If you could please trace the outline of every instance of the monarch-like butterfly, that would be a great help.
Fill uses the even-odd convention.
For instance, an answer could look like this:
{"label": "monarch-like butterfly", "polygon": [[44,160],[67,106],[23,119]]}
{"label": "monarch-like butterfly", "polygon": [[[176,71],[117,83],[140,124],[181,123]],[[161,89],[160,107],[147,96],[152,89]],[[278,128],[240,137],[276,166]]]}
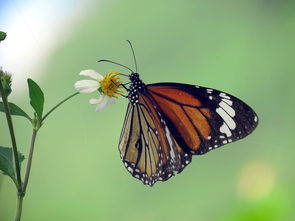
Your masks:
{"label": "monarch-like butterfly", "polygon": [[191,161],[193,155],[201,155],[221,146],[243,138],[251,133],[256,127],[258,123],[258,118],[254,111],[246,104],[239,99],[224,92],[209,88],[193,85],[174,83],[164,83],[146,84],[141,80],[137,70],[137,65],[133,48],[130,42],[128,41],[132,50],[136,68],[135,72],[125,66],[109,60],[100,60],[99,62],[104,61],[117,64],[129,69],[132,73],[129,75],[130,83],[128,88],[123,85],[127,91],[129,102],[119,142],[119,149],[122,160],[125,166],[132,176],[142,181],[144,184],[152,186],[157,181],[166,181],[176,173],[180,173]]}

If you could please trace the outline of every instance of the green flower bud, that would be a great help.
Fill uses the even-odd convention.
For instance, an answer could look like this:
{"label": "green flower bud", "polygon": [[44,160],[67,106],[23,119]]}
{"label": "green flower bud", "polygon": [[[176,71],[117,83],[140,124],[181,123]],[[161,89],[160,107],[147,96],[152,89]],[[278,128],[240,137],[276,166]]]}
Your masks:
{"label": "green flower bud", "polygon": [[3,71],[1,67],[0,69],[0,78],[4,91],[6,97],[8,97],[11,92],[12,92],[11,87],[12,82],[11,79],[11,75],[7,72]]}
{"label": "green flower bud", "polygon": [[5,32],[0,31],[0,42],[4,40],[6,37],[7,36]]}

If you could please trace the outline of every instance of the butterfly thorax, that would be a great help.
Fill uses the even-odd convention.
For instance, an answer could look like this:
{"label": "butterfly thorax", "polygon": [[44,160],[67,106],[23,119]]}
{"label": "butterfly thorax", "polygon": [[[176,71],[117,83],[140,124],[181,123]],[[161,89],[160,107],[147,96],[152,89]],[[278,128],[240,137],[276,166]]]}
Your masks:
{"label": "butterfly thorax", "polygon": [[128,89],[128,93],[127,97],[132,104],[137,104],[138,102],[139,94],[140,94],[144,93],[146,86],[139,77],[139,74],[137,73],[133,73],[129,75],[129,78],[131,82],[130,87]]}

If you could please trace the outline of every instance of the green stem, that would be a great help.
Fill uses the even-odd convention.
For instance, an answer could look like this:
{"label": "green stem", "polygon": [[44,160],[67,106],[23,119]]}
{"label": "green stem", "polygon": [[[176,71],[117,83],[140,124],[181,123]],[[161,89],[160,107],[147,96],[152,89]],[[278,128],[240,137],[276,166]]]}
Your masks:
{"label": "green stem", "polygon": [[78,92],[75,93],[69,96],[60,102],[52,108],[49,112],[44,115],[41,121],[42,122],[57,108],[62,104],[71,98],[77,95],[78,94],[80,93]]}
{"label": "green stem", "polygon": [[25,196],[21,195],[18,195],[17,202],[17,209],[15,219],[15,221],[20,221],[21,219],[22,210],[23,198]]}
{"label": "green stem", "polygon": [[26,191],[26,190],[30,174],[32,162],[33,155],[35,143],[36,138],[37,134],[37,130],[35,129],[33,129],[33,131],[31,141],[30,149],[28,159],[26,170],[26,172],[23,185],[22,186],[22,192],[24,196]]}
{"label": "green stem", "polygon": [[2,98],[4,109],[6,115],[7,123],[8,125],[11,138],[12,145],[14,157],[15,166],[17,179],[17,188],[19,193],[20,193],[22,189],[21,187],[22,183],[21,181],[20,166],[18,156],[17,146],[14,132],[12,120],[9,108],[8,101],[3,88],[2,82],[0,79],[0,91]]}
{"label": "green stem", "polygon": [[[33,156],[35,143],[36,138],[38,129],[35,129],[34,127],[33,131],[31,141],[29,154],[28,159],[25,176],[23,185],[22,186],[22,191],[23,195],[25,195],[29,179],[31,168]],[[45,120],[52,112],[62,104],[71,98],[80,93],[78,92],[77,92],[73,94],[64,99],[56,105],[46,114],[44,116],[41,120],[41,122]]]}

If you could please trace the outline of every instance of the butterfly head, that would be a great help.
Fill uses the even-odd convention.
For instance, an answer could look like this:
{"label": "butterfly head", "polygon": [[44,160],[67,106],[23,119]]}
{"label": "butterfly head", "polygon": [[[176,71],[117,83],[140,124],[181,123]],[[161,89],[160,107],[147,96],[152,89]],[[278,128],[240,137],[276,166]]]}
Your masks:
{"label": "butterfly head", "polygon": [[145,85],[140,78],[138,73],[131,73],[129,76],[129,78],[131,82],[130,87],[128,89],[128,93],[127,97],[132,104],[134,104],[138,103],[139,94],[143,93],[145,90]]}
{"label": "butterfly head", "polygon": [[138,73],[131,73],[129,76],[129,78],[132,83],[136,81],[140,80],[139,75]]}
{"label": "butterfly head", "polygon": [[130,103],[134,104],[134,105],[138,103],[138,101],[140,94],[143,94],[146,90],[146,86],[142,81],[140,78],[138,73],[137,72],[137,64],[135,54],[131,43],[128,39],[127,41],[129,44],[132,51],[133,56],[135,65],[135,71],[128,67],[119,63],[109,60],[101,59],[103,60],[98,60],[98,62],[106,62],[115,64],[125,68],[129,70],[131,73],[129,76],[121,73],[117,75],[119,75],[128,76],[130,81],[130,82],[126,84],[130,84],[129,88],[125,88],[127,87],[123,84],[122,86],[126,89],[128,93],[127,98],[129,99]]}

